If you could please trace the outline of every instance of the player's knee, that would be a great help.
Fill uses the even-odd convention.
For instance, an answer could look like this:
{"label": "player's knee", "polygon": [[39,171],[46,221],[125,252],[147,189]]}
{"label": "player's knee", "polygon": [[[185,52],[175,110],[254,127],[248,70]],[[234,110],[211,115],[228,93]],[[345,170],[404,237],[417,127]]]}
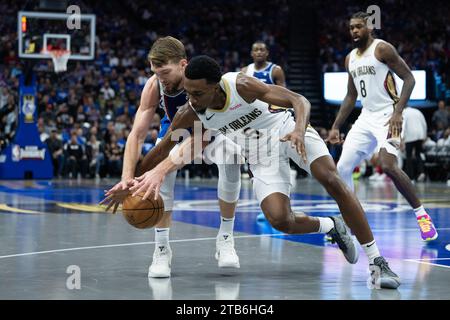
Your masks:
{"label": "player's knee", "polygon": [[281,232],[288,233],[292,233],[291,230],[291,226],[290,215],[276,216],[265,215],[272,226],[272,227]]}
{"label": "player's knee", "polygon": [[224,181],[219,178],[218,189],[218,198],[226,202],[231,203],[236,202],[239,198],[241,183],[240,181],[236,182],[234,182]]}
{"label": "player's knee", "polygon": [[241,186],[240,173],[240,165],[234,164],[218,164],[219,177],[218,184],[218,195],[219,199],[230,203],[238,201]]}
{"label": "player's knee", "polygon": [[269,221],[274,228],[279,231],[285,233],[290,233],[289,230],[290,224],[288,220],[286,219],[277,219],[275,220],[269,220]]}
{"label": "player's knee", "polygon": [[383,172],[389,176],[393,176],[396,175],[398,168],[395,164],[387,163],[381,163],[381,167]]}

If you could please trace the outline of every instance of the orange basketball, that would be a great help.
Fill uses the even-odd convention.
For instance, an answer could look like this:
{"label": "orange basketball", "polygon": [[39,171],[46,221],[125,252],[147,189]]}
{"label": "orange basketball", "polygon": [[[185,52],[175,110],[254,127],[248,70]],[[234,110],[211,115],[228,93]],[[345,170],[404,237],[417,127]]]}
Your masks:
{"label": "orange basketball", "polygon": [[161,219],[163,215],[164,211],[164,204],[162,199],[160,195],[158,195],[158,199],[154,201],[154,194],[150,195],[147,199],[143,201],[142,198],[144,194],[137,194],[134,198],[130,195],[126,197],[123,203],[122,207],[122,211],[123,215],[129,224],[137,228],[142,229],[154,227]]}

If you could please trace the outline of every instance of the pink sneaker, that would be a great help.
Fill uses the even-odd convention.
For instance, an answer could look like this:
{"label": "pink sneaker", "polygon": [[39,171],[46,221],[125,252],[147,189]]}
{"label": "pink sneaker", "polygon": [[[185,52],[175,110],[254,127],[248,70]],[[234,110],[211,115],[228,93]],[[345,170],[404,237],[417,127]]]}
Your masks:
{"label": "pink sneaker", "polygon": [[437,239],[438,235],[437,231],[432,221],[430,216],[427,214],[417,217],[417,221],[421,232],[421,236],[423,241],[431,241]]}

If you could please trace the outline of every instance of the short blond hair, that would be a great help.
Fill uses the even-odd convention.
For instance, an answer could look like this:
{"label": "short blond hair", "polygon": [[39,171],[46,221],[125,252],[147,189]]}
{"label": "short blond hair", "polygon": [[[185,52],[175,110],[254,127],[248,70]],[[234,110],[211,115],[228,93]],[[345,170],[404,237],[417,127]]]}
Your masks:
{"label": "short blond hair", "polygon": [[158,67],[163,66],[171,62],[173,63],[177,63],[181,60],[187,58],[185,48],[182,42],[175,38],[170,36],[157,39],[152,46],[148,55],[148,60],[154,65]]}

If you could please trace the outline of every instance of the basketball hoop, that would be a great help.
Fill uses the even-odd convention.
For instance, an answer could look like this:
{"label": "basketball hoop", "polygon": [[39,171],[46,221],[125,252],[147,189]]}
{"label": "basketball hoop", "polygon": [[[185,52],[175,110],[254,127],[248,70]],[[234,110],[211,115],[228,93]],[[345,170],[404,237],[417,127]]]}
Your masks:
{"label": "basketball hoop", "polygon": [[57,73],[66,71],[67,70],[67,66],[68,58],[69,60],[71,54],[70,50],[55,49],[51,49],[46,51],[46,53],[50,55],[52,59],[54,67],[54,71]]}

